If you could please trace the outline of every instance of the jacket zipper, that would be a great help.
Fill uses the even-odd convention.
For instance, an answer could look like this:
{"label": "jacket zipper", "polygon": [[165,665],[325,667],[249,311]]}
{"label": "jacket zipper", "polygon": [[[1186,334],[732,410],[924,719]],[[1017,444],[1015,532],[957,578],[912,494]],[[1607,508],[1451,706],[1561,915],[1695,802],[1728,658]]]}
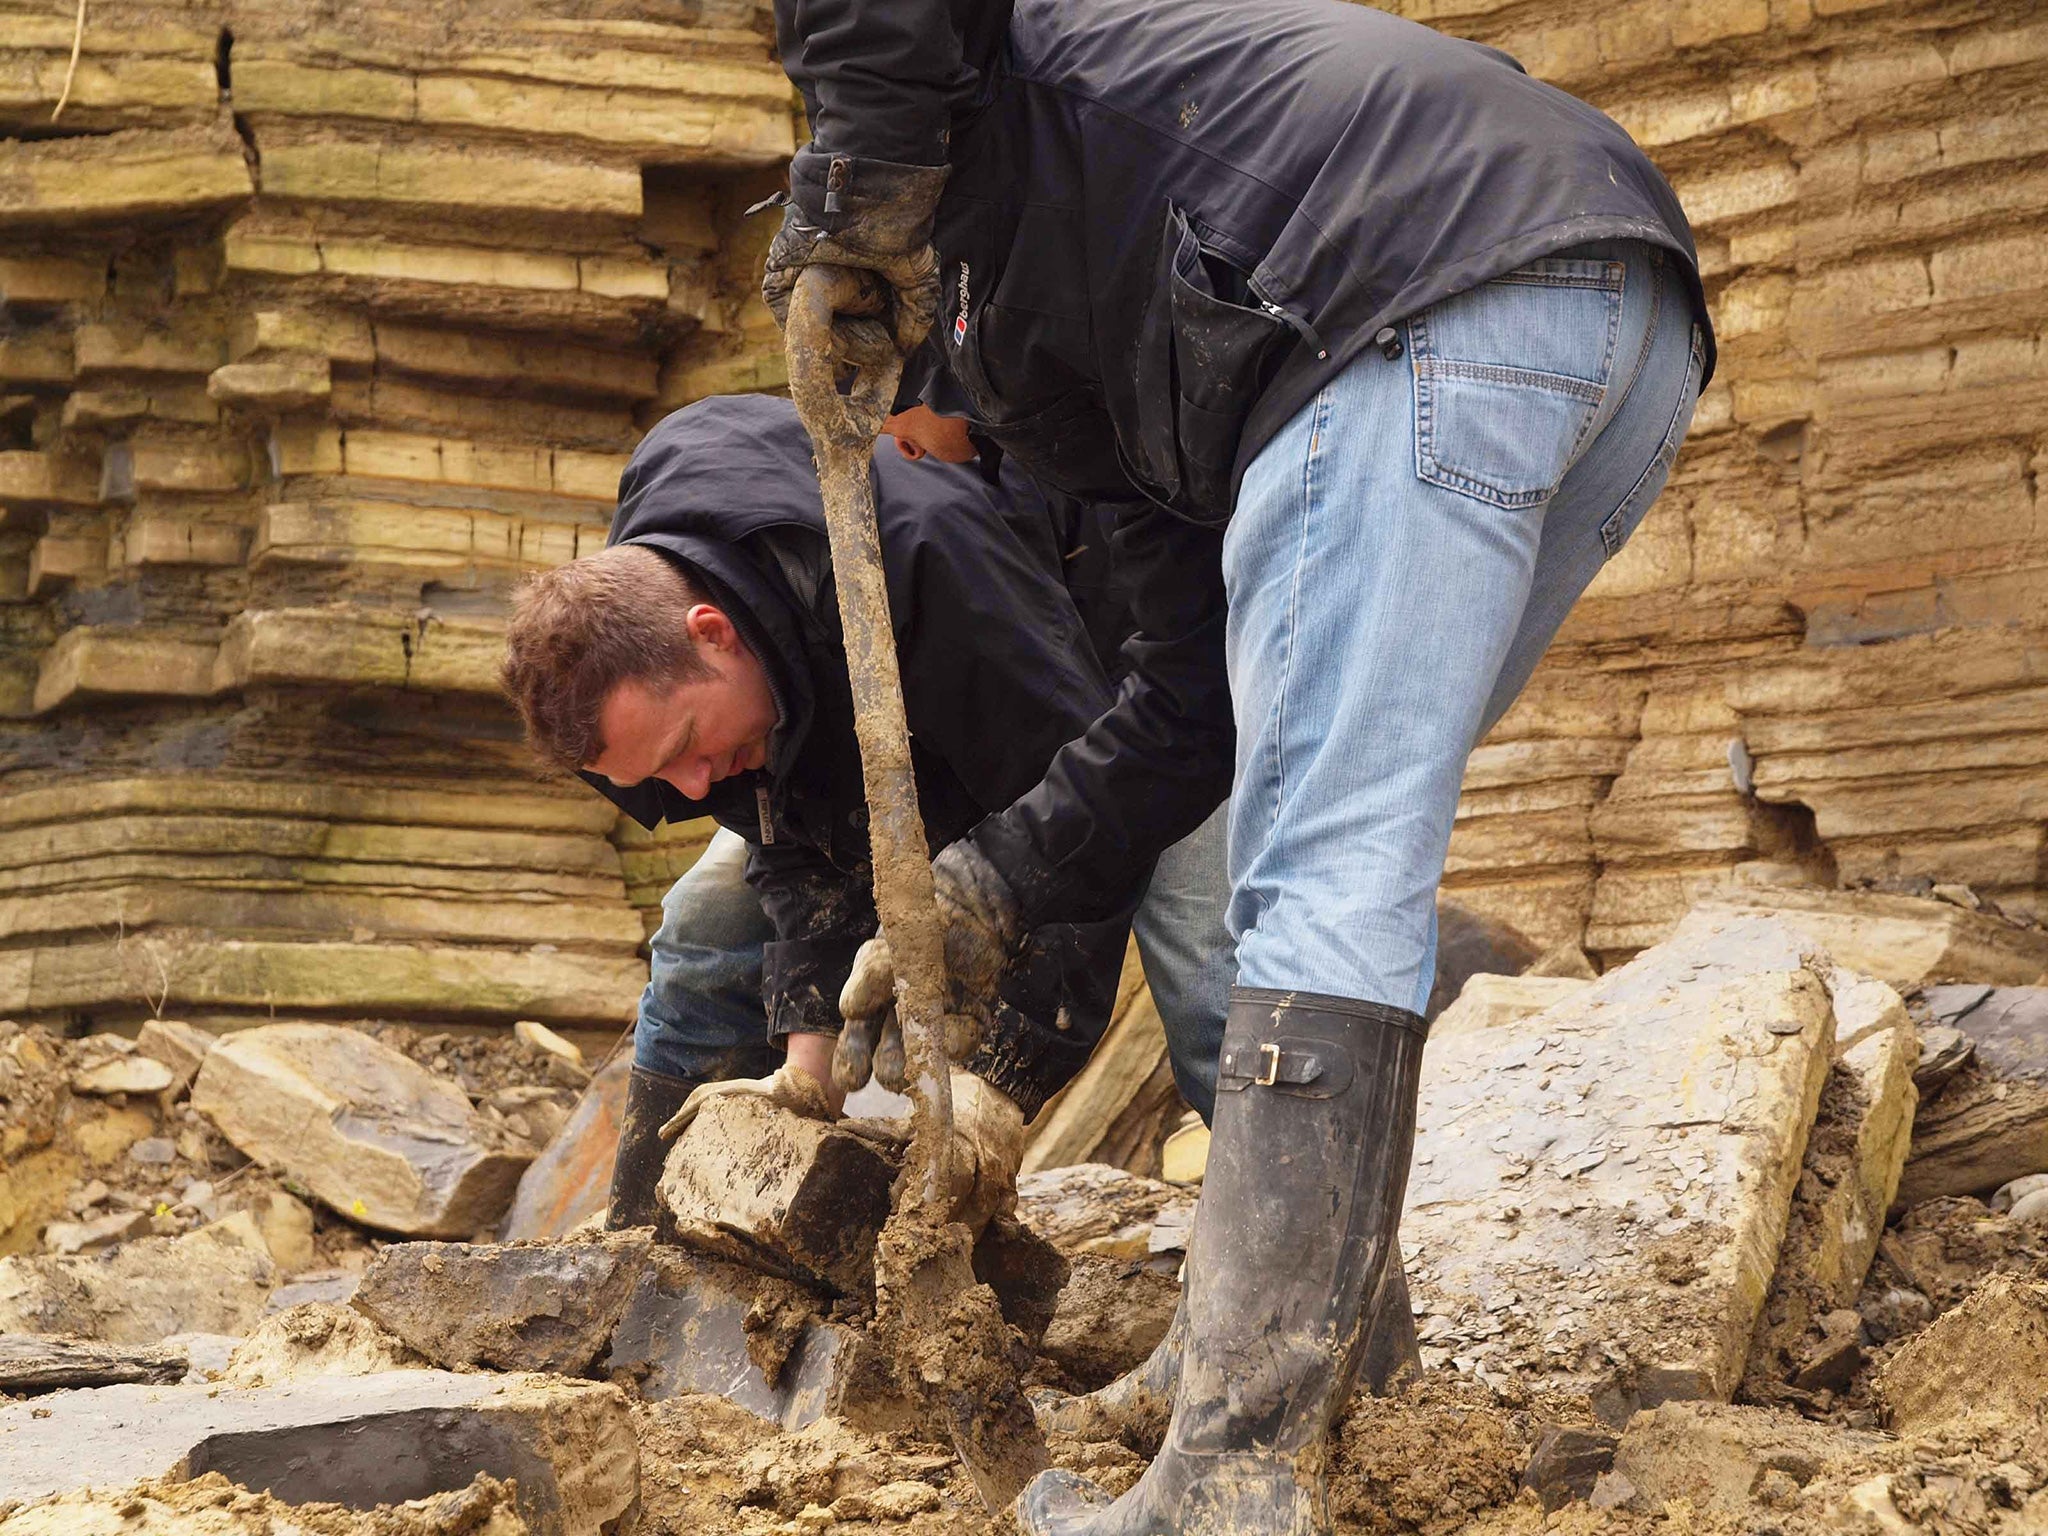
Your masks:
{"label": "jacket zipper", "polygon": [[1313,350],[1318,360],[1327,360],[1329,353],[1322,339],[1311,324],[1276,304],[1261,291],[1256,281],[1247,280],[1248,291],[1265,313],[1287,325]]}

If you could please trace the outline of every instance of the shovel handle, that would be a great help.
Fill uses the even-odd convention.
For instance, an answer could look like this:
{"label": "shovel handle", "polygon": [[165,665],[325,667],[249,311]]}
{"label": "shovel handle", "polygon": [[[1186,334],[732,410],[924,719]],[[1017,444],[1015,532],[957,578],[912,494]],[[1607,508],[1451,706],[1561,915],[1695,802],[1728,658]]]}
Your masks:
{"label": "shovel handle", "polygon": [[[791,395],[814,446],[846,651],[869,818],[874,893],[882,930],[894,959],[896,1000],[914,1109],[909,1167],[921,1173],[912,1189],[934,1222],[946,1220],[952,1105],[947,1059],[943,1048],[944,950],[927,842],[919,810],[870,474],[875,441],[892,405],[903,363],[892,347],[883,355],[844,356],[835,338],[834,317],[844,310],[858,310],[871,296],[872,275],[839,266],[809,266],[799,274],[791,294],[785,338]],[[842,396],[837,386],[842,363],[856,368],[852,388]]]}

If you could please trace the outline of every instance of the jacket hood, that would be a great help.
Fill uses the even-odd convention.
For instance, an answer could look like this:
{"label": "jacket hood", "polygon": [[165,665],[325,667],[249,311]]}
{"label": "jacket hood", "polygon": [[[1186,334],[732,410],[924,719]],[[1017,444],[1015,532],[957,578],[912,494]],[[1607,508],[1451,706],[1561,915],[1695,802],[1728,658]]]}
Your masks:
{"label": "jacket hood", "polygon": [[[816,619],[797,602],[773,562],[747,546],[748,537],[775,528],[802,528],[825,537],[823,509],[809,443],[791,402],[764,395],[709,398],[670,414],[643,439],[624,471],[607,545],[642,544],[688,564],[716,589],[742,634],[769,670],[783,710],[778,743],[785,757],[799,748],[810,726],[816,700],[805,659],[807,638],[816,640]],[[661,780],[624,788],[587,772],[584,778],[647,827],[709,813],[711,801],[692,801]]]}

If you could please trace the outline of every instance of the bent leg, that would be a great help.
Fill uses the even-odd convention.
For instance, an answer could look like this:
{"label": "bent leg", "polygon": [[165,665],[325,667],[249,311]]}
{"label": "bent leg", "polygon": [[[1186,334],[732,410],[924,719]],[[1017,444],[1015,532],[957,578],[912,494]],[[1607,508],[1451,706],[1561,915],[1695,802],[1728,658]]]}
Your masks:
{"label": "bent leg", "polygon": [[746,843],[734,833],[720,828],[694,866],[677,881],[663,900],[663,923],[651,941],[650,980],[642,995],[635,1031],[635,1065],[644,1070],[699,1082],[768,1075],[782,1057],[769,1043],[761,993],[762,948],[774,935],[755,893],[745,884]]}
{"label": "bent leg", "polygon": [[1132,924],[1152,996],[1165,1031],[1175,1079],[1183,1098],[1208,1122],[1213,1114],[1217,1068],[1236,954],[1226,921],[1229,890],[1227,835],[1229,807],[1226,802],[1196,830],[1161,854]]}

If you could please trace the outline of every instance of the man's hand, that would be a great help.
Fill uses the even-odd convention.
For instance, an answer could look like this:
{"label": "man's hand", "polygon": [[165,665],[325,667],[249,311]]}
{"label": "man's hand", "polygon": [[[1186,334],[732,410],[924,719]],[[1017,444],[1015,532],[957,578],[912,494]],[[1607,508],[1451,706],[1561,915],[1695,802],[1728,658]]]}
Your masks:
{"label": "man's hand", "polygon": [[954,1121],[950,1172],[952,1216],[978,1234],[993,1216],[1015,1208],[1015,1186],[1024,1146],[1024,1118],[1019,1106],[1000,1090],[961,1070],[951,1074]]}
{"label": "man's hand", "polygon": [[872,357],[879,346],[890,345],[905,357],[921,343],[933,323],[938,303],[938,261],[930,243],[934,214],[948,174],[946,166],[915,166],[835,155],[801,160],[792,174],[817,174],[817,159],[824,159],[823,213],[814,217],[804,205],[819,205],[821,188],[805,185],[785,208],[783,224],[770,245],[763,279],[762,296],[779,323],[786,326],[791,292],[802,268],[816,263],[874,272],[881,282],[869,305],[834,321],[842,349],[850,361]]}
{"label": "man's hand", "polygon": [[788,1062],[764,1079],[738,1079],[704,1084],[693,1090],[679,1111],[660,1127],[659,1136],[664,1141],[672,1140],[685,1130],[705,1104],[718,1097],[732,1095],[756,1096],[810,1118],[829,1121],[837,1118],[823,1082],[802,1068]]}
{"label": "man's hand", "polygon": [[[1008,884],[971,842],[963,838],[944,849],[932,865],[943,931],[948,978],[947,1055],[957,1063],[970,1056],[979,1043],[980,1022],[992,1012],[999,975],[1022,936],[1022,918]],[[862,945],[839,999],[844,1027],[834,1059],[833,1076],[839,1086],[849,1092],[866,1081],[871,1067],[878,1076],[890,1051],[901,1057],[900,1034],[893,1045],[895,969],[886,940],[878,936]]]}

